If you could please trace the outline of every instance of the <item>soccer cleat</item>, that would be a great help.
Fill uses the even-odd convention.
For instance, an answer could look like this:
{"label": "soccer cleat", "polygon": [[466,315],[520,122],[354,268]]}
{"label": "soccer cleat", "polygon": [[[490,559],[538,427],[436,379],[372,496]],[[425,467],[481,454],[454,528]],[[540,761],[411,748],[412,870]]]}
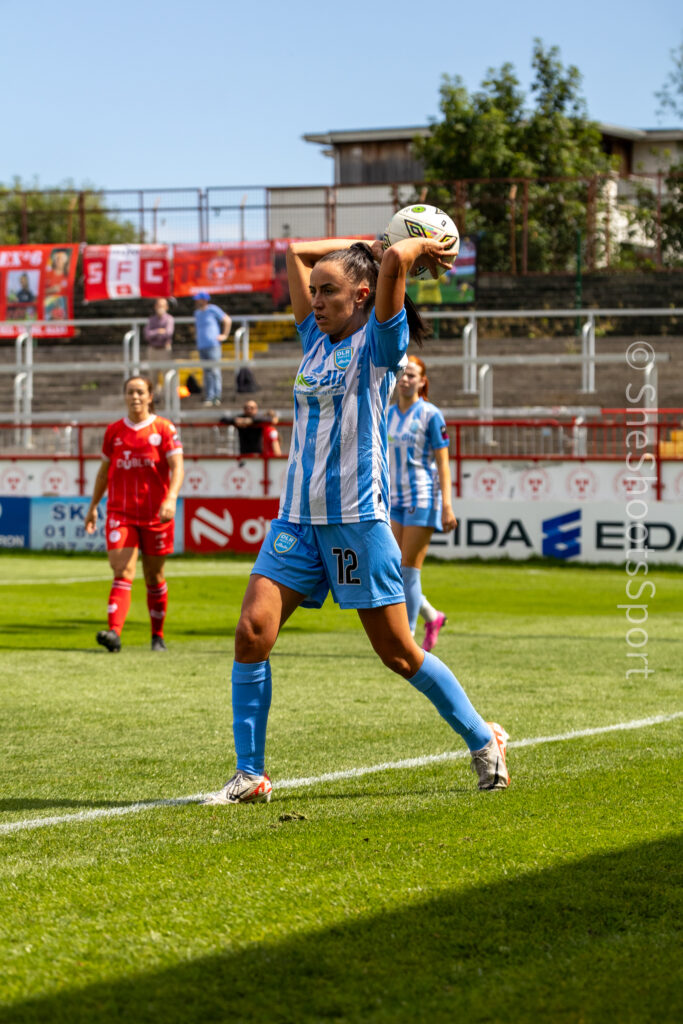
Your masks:
{"label": "soccer cleat", "polygon": [[437,643],[438,636],[441,629],[448,621],[444,613],[439,612],[436,619],[430,622],[425,622],[425,632],[422,649],[426,651],[431,651]]}
{"label": "soccer cleat", "polygon": [[271,782],[267,774],[255,775],[238,770],[235,774],[224,786],[221,790],[207,797],[202,803],[209,805],[225,805],[241,803],[250,803],[269,802],[271,798],[272,788]]}
{"label": "soccer cleat", "polygon": [[507,788],[510,783],[510,777],[507,770],[506,761],[506,745],[509,735],[498,723],[488,722],[493,732],[493,737],[485,747],[476,751],[471,751],[471,767],[478,777],[478,789],[483,790],[497,790]]}
{"label": "soccer cleat", "polygon": [[105,647],[109,652],[116,653],[120,652],[121,648],[121,640],[119,635],[113,630],[99,630],[96,635],[96,639],[97,643]]}
{"label": "soccer cleat", "polygon": [[167,651],[163,636],[159,635],[153,635],[151,639],[151,651]]}

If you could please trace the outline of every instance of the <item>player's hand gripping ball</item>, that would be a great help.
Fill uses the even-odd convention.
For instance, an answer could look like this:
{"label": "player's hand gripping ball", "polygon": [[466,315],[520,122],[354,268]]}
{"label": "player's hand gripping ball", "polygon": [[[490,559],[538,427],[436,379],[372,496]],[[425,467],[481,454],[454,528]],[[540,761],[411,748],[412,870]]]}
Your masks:
{"label": "player's hand gripping ball", "polygon": [[[446,253],[452,265],[458,254],[460,242],[458,230],[452,219],[443,211],[431,205],[417,204],[401,209],[393,216],[384,233],[383,240],[383,248],[386,249],[396,242],[407,238],[422,237],[450,243]],[[429,266],[414,266],[411,272],[412,278],[431,278]],[[448,272],[444,268],[442,273]]]}

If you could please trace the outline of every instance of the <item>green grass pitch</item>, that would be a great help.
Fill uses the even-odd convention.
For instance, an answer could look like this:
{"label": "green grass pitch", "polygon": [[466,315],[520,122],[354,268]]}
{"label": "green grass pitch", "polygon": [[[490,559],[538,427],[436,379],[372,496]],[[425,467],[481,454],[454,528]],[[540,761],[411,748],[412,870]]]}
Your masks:
{"label": "green grass pitch", "polygon": [[[450,617],[436,651],[457,673],[478,709],[509,729],[511,786],[505,793],[480,794],[466,757],[429,761],[426,757],[465,749],[423,697],[380,665],[352,612],[300,610],[285,628],[272,657],[274,681],[267,764],[275,789],[269,806],[221,808],[188,803],[155,804],[217,789],[233,771],[229,678],[232,638],[250,561],[179,558],[169,561],[168,653],[150,652],[143,582],[137,581],[120,656],[96,647],[93,633],[103,626],[110,575],[104,558],[9,554],[0,555],[0,673],[3,749],[0,771],[0,1021],[76,1024],[207,1022],[412,1024],[416,1022],[663,1022],[683,1019],[680,978],[680,801],[683,572],[650,570],[656,593],[646,593],[648,677],[625,673],[643,661],[627,658],[625,573],[618,568],[428,563],[423,572],[425,592]],[[350,774],[407,758],[418,764]]]}

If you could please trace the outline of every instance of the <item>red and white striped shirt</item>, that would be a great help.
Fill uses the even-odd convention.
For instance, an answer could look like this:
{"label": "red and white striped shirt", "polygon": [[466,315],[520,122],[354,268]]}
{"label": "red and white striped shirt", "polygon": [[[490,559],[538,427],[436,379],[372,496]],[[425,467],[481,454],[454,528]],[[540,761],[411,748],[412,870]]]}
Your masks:
{"label": "red and white striped shirt", "polygon": [[109,425],[104,434],[103,457],[109,461],[107,513],[135,523],[150,524],[159,522],[159,509],[168,493],[170,470],[168,456],[182,453],[182,447],[175,427],[170,421],[154,415],[139,423],[134,423],[126,417]]}

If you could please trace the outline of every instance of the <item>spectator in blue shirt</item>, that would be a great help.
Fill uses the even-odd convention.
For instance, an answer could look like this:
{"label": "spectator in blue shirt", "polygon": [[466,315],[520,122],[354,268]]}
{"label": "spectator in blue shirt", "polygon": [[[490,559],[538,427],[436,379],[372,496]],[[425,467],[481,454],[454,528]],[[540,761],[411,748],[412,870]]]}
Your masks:
{"label": "spectator in blue shirt", "polygon": [[[195,306],[194,316],[196,331],[196,343],[201,361],[213,361],[222,359],[222,344],[228,337],[231,327],[231,319],[223,310],[210,302],[210,293],[203,291],[194,294]],[[221,405],[222,383],[222,374],[220,368],[205,367],[203,371],[204,385],[204,406],[217,406]]]}

